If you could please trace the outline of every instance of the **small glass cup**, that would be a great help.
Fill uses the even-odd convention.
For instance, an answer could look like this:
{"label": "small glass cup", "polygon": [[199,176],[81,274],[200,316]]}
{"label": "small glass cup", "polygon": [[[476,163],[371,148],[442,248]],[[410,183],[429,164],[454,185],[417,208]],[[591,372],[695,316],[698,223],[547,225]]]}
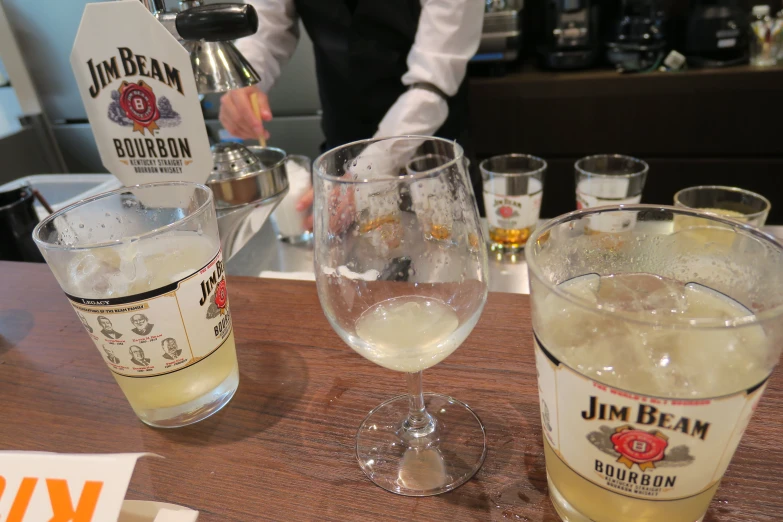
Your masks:
{"label": "small glass cup", "polygon": [[[755,228],[711,214],[673,207],[633,205],[604,207],[573,212],[549,221],[535,232],[525,250],[530,275],[532,320],[549,495],[562,519],[575,522],[643,520],[675,522],[701,522],[761,397],[783,348],[783,246]],[[620,233],[588,233],[589,218],[602,214],[633,214],[634,227]],[[677,219],[686,217],[706,220],[724,240],[703,242],[691,229],[678,230]]]}
{"label": "small glass cup", "polygon": [[32,232],[39,221],[34,205],[36,193],[29,184],[23,184],[7,191],[0,191],[0,239],[0,260],[35,262],[44,262],[32,238]]}
{"label": "small glass cup", "polygon": [[308,243],[312,238],[312,232],[305,227],[305,220],[312,213],[312,208],[297,210],[297,205],[301,199],[312,187],[312,161],[309,157],[302,155],[287,155],[286,160],[286,172],[289,184],[289,191],[274,211],[270,217],[274,229],[278,239],[289,244],[299,244]]}
{"label": "small glass cup", "polygon": [[771,207],[770,201],[762,195],[740,188],[724,186],[695,186],[678,191],[674,197],[674,206],[679,207],[704,211],[758,227],[762,227],[765,223]]}
{"label": "small glass cup", "polygon": [[[649,169],[648,164],[642,160],[628,156],[613,154],[603,154],[585,157],[575,162],[577,210],[609,205],[639,204],[642,193]],[[631,228],[633,223],[630,219],[634,216],[619,214],[592,215],[587,225],[589,230],[600,232],[618,232]]]}
{"label": "small glass cup", "polygon": [[536,226],[539,218],[543,192],[544,177],[548,164],[542,159],[528,154],[508,154],[489,158],[483,161],[479,165],[483,181],[483,195],[489,231],[490,248],[493,252],[514,253],[521,251]]}
{"label": "small glass cup", "polygon": [[232,320],[227,296],[225,275],[212,191],[204,185],[182,182],[168,182],[125,187],[80,201],[47,217],[34,229],[33,238],[84,327],[140,420],[154,427],[180,427],[205,419],[227,404],[238,387],[239,379]]}

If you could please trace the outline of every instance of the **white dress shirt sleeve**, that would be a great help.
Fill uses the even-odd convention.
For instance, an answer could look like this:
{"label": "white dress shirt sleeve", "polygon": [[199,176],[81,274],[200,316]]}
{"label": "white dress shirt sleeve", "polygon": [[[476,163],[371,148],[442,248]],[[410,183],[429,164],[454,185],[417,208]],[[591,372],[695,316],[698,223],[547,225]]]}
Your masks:
{"label": "white dress shirt sleeve", "polygon": [[[484,2],[480,0],[421,0],[422,7],[414,43],[407,57],[408,69],[402,78],[402,83],[409,86],[418,83],[431,83],[450,97],[456,94],[465,76],[468,62],[478,50],[483,24]],[[436,93],[423,89],[411,89],[402,94],[387,112],[379,126],[376,137],[411,134],[432,135],[442,126],[448,116],[448,107],[446,101]]]}
{"label": "white dress shirt sleeve", "polygon": [[293,0],[244,0],[247,4],[252,5],[257,11],[259,22],[257,34],[237,40],[235,43],[240,52],[246,57],[261,78],[259,86],[263,92],[269,92],[279,76],[282,68],[287,62],[295,51],[299,38],[299,21],[295,8]]}

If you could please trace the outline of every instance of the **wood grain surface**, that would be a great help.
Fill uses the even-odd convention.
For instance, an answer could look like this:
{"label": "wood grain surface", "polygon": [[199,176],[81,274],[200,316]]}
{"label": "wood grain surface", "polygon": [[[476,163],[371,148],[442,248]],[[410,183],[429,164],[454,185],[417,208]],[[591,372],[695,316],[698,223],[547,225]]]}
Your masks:
{"label": "wood grain surface", "polygon": [[[228,286],[234,317],[241,378],[238,394],[224,410],[197,425],[173,430],[151,429],[138,421],[45,265],[0,263],[3,296],[0,300],[0,449],[68,452],[151,452],[167,457],[163,460],[148,458],[139,461],[126,497],[171,502],[200,510],[199,521],[314,520],[487,520],[558,521],[547,495],[528,297],[514,294],[491,294],[480,322],[463,346],[444,362],[425,373],[425,390],[447,393],[470,404],[486,425],[489,449],[485,463],[475,478],[453,492],[430,498],[403,498],[379,489],[367,480],[354,459],[354,433],[366,413],[385,399],[404,392],[404,376],[369,363],[342,343],[324,318],[313,283],[229,277]],[[704,521],[779,521],[783,512],[783,496],[779,491],[783,463],[781,419],[783,415],[783,382],[774,377]]]}

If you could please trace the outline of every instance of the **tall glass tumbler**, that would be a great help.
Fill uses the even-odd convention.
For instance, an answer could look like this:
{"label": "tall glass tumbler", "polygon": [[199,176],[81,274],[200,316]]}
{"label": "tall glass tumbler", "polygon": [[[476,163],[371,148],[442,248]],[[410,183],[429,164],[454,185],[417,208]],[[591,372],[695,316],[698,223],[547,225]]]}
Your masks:
{"label": "tall glass tumbler", "polygon": [[356,455],[360,466],[373,483],[393,493],[411,496],[435,495],[456,488],[471,478],[482,465],[486,452],[484,426],[468,405],[447,395],[422,392],[422,372],[450,356],[465,340],[478,321],[487,297],[487,256],[476,205],[460,145],[438,138],[407,136],[355,142],[326,152],[315,161],[314,245],[316,280],[320,302],[330,324],[347,345],[371,362],[406,375],[408,394],[391,398],[370,411],[356,434]]}
{"label": "tall glass tumbler", "polygon": [[492,251],[507,252],[517,252],[522,249],[538,222],[543,195],[544,176],[548,165],[542,158],[524,154],[508,154],[487,159],[480,163],[483,185],[483,194],[489,232],[490,247]]}
{"label": "tall glass tumbler", "polygon": [[222,408],[235,393],[239,380],[232,320],[227,296],[225,275],[212,192],[205,186],[191,183],[173,182],[150,184],[118,189],[79,202],[47,217],[34,231],[34,239],[88,334],[137,415],[143,422],[156,427],[178,427],[200,421]]}
{"label": "tall glass tumbler", "polygon": [[[602,154],[585,157],[575,162],[576,191],[577,209],[593,208],[607,205],[636,204],[640,203],[649,168],[648,164],[642,160],[628,156],[615,154]],[[590,218],[587,229],[598,232],[619,232],[633,227],[630,215],[595,215]]]}
{"label": "tall glass tumbler", "polygon": [[[610,207],[573,212],[544,224],[525,247],[531,282],[532,315],[547,474],[551,499],[563,520],[582,522],[692,522],[702,520],[758,403],[783,347],[783,246],[755,228],[710,214],[670,207],[636,206]],[[587,233],[591,218],[629,215],[634,226],[621,233]],[[721,241],[708,240],[674,224],[681,217],[699,217],[725,236]]]}

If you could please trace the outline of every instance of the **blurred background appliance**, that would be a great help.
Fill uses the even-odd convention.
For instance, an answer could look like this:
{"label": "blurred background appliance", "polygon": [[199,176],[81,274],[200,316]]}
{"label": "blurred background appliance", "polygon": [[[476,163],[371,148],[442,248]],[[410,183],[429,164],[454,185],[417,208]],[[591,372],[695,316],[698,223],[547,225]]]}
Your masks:
{"label": "blurred background appliance", "polygon": [[518,60],[521,54],[523,37],[522,30],[522,24],[524,0],[486,0],[482,36],[478,51],[471,61],[471,70],[481,70],[493,65],[504,65],[512,63]]}
{"label": "blurred background appliance", "polygon": [[537,50],[542,66],[552,69],[581,69],[591,67],[598,57],[600,44],[599,13],[598,1],[593,0],[546,0],[543,19],[536,17],[544,31],[538,38]]}
{"label": "blurred background appliance", "polygon": [[743,2],[739,0],[692,0],[686,21],[684,51],[690,65],[696,67],[724,67],[746,63],[748,59],[748,14]]}
{"label": "blurred background appliance", "polygon": [[665,56],[667,44],[666,31],[666,17],[659,0],[622,0],[618,16],[611,22],[608,37],[606,54],[607,60],[617,68],[625,72],[644,72],[656,69],[660,64]]}

